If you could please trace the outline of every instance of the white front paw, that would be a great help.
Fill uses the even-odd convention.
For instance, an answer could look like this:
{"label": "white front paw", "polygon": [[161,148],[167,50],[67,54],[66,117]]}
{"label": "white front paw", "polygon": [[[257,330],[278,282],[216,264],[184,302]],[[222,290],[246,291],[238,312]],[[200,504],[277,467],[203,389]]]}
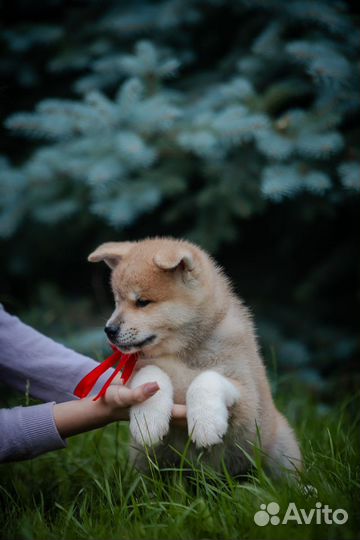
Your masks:
{"label": "white front paw", "polygon": [[190,437],[197,447],[206,447],[221,443],[223,437],[226,433],[228,428],[228,407],[234,404],[239,399],[240,394],[236,387],[220,374],[211,371],[207,371],[198,376],[192,383],[188,389],[186,402],[187,406],[187,417],[189,433]]}
{"label": "white front paw", "polygon": [[226,432],[228,427],[228,415],[226,407],[219,408],[211,407],[208,402],[206,405],[206,411],[202,410],[194,410],[194,408],[189,408],[189,411],[187,415],[189,434],[192,440],[196,445],[198,447],[206,447],[221,443],[222,439]]}
{"label": "white front paw", "polygon": [[130,429],[132,436],[137,443],[143,445],[152,446],[162,440],[169,430],[169,427],[172,405],[170,405],[169,412],[165,412],[166,407],[162,404],[159,403],[158,406],[153,406],[149,404],[148,406],[142,405],[132,407],[130,411]]}
{"label": "white front paw", "polygon": [[155,366],[146,366],[136,373],[131,382],[131,387],[133,388],[146,382],[154,381],[158,382],[160,389],[155,395],[138,405],[131,407],[130,412],[130,430],[133,438],[138,444],[143,445],[151,446],[159,442],[168,433],[173,403],[173,390],[171,382],[168,376],[159,368]]}

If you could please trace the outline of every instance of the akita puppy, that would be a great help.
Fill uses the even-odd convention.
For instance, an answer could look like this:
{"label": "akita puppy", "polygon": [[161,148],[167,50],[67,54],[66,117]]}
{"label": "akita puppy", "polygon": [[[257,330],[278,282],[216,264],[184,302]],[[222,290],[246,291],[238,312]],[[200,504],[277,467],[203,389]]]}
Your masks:
{"label": "akita puppy", "polygon": [[[276,472],[285,469],[301,469],[301,454],[295,436],[287,421],[274,405],[264,365],[260,356],[251,315],[240,299],[234,294],[228,278],[210,256],[197,246],[186,241],[164,238],[151,238],[136,242],[111,242],[100,245],[89,257],[90,262],[105,261],[113,271],[111,280],[116,307],[105,327],[110,342],[125,353],[139,353],[138,370],[129,382],[132,387],[151,381],[157,381],[161,388],[153,397],[130,409],[130,428],[134,444],[133,458],[140,467],[144,445],[155,446],[158,461],[163,465],[176,462],[176,455],[169,446],[183,450],[190,435],[191,442],[187,456],[194,459],[201,451],[205,460],[218,469],[223,459],[231,474],[244,473],[249,467],[248,455],[253,454],[254,446],[259,446],[270,470]],[[169,427],[173,403],[186,404],[188,432],[178,427]]]}

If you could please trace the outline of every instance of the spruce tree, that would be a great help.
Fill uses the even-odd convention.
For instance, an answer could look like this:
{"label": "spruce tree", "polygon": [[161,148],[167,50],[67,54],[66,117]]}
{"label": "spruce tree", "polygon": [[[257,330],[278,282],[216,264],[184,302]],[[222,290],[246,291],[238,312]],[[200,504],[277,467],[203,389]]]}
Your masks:
{"label": "spruce tree", "polygon": [[[278,204],[306,193],[335,205],[360,191],[360,164],[353,120],[359,109],[357,59],[359,34],[349,13],[347,3],[340,0],[164,0],[156,2],[89,2],[83,13],[77,8],[67,8],[61,25],[40,24],[3,29],[2,39],[10,60],[15,55],[18,65],[24,51],[48,47],[43,69],[67,80],[66,87],[46,98],[46,87],[40,90],[44,96],[31,110],[16,112],[6,119],[5,126],[21,142],[21,136],[33,139],[31,148],[17,164],[4,156],[1,160],[1,200],[0,235],[9,237],[30,220],[51,224],[83,214],[94,220],[102,219],[117,231],[134,224],[141,215],[163,209],[161,219],[175,226],[180,223],[183,234],[214,250],[223,242],[236,239],[239,221],[261,211],[268,204]],[[25,89],[40,83],[24,62],[18,72],[18,84]]]}

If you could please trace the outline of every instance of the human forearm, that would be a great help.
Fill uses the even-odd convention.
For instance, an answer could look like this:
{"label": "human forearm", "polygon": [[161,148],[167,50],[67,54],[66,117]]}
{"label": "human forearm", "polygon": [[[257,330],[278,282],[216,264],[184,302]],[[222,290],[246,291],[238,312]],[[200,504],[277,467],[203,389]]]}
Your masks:
{"label": "human forearm", "polygon": [[[21,392],[29,391],[31,395],[44,401],[55,401],[60,402],[74,399],[74,389],[78,383],[84,376],[99,364],[95,361],[64,346],[43,335],[24,323],[16,317],[10,315],[0,306],[0,362],[1,378],[3,382],[17,389]],[[95,392],[102,386],[109,376],[108,372],[102,376],[98,382]]]}
{"label": "human forearm", "polygon": [[54,402],[50,402],[44,404],[25,407],[15,407],[11,409],[0,409],[0,462],[5,461],[14,461],[34,458],[41,454],[66,447],[66,442],[60,435],[54,421],[53,412]]}
{"label": "human forearm", "polygon": [[[114,421],[114,411],[102,400],[95,401],[91,398],[84,398],[84,399],[55,404],[53,409],[55,422],[60,435],[65,438],[102,427]],[[118,414],[118,420],[122,420],[126,419],[126,410],[122,409]]]}

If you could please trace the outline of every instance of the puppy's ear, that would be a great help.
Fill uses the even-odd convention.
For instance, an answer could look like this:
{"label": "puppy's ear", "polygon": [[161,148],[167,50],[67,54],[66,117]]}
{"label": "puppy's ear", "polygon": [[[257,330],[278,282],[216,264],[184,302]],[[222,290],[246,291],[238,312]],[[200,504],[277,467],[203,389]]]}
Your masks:
{"label": "puppy's ear", "polygon": [[194,259],[192,254],[190,251],[179,249],[175,251],[167,250],[161,251],[156,254],[153,259],[154,263],[161,269],[166,270],[174,270],[178,268],[187,271],[191,272],[195,267]]}
{"label": "puppy's ear", "polygon": [[96,262],[103,261],[112,269],[114,269],[122,258],[129,252],[132,246],[132,242],[108,242],[101,245],[93,252],[88,256],[88,261],[92,262]]}

